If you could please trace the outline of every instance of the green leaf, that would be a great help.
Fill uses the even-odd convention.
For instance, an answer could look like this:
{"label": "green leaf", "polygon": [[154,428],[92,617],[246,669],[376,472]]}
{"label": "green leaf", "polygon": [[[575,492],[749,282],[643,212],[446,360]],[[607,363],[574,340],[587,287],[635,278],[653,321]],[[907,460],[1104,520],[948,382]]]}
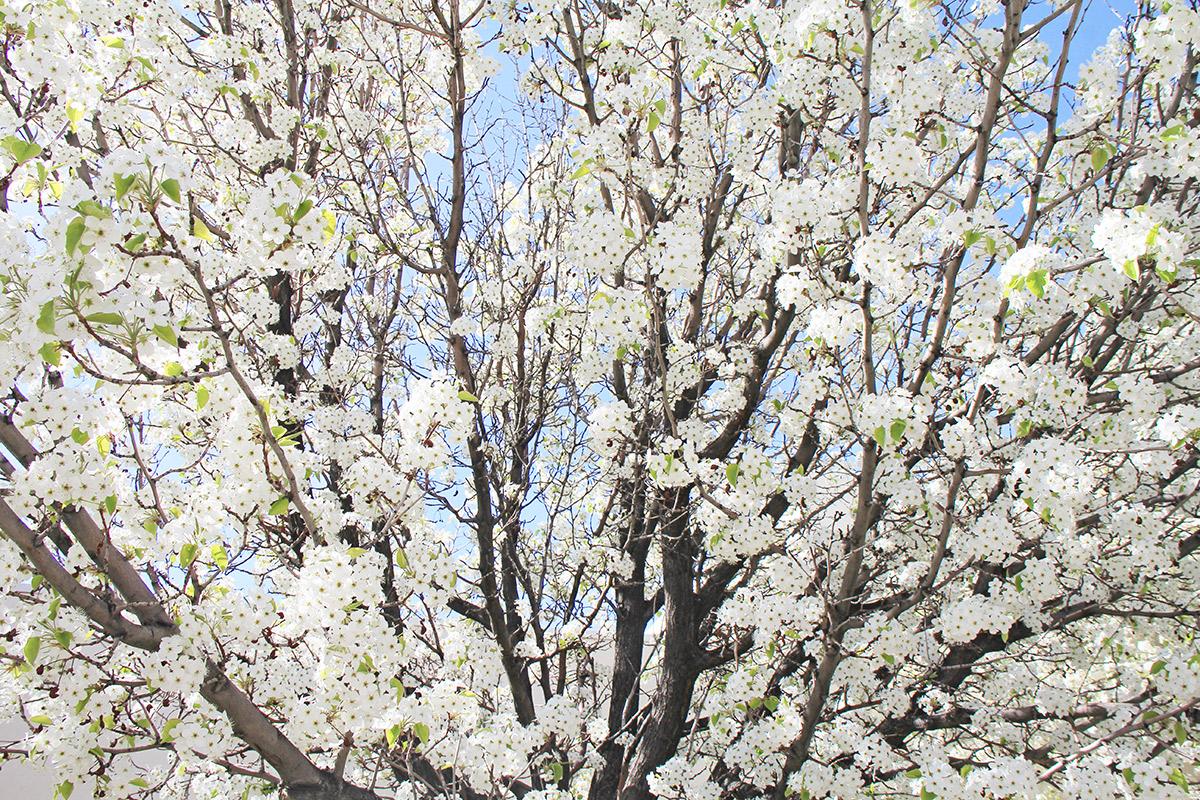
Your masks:
{"label": "green leaf", "polygon": [[78,247],[86,227],[84,219],[81,215],[72,220],[67,227],[65,244],[68,255],[73,254]]}
{"label": "green leaf", "polygon": [[775,712],[779,705],[780,699],[776,696],[768,696],[763,699],[763,705],[771,712]]}
{"label": "green leaf", "polygon": [[1108,162],[1111,156],[1111,152],[1107,145],[1102,145],[1093,149],[1091,153],[1091,164],[1094,172],[1099,172]]}
{"label": "green leaf", "polygon": [[1026,285],[1035,296],[1040,299],[1044,297],[1045,293],[1045,288],[1048,282],[1048,272],[1045,270],[1035,270],[1026,275]]}
{"label": "green leaf", "polygon": [[314,206],[312,199],[304,199],[298,206],[294,216],[294,220],[298,221],[304,218]]}
{"label": "green leaf", "polygon": [[731,486],[736,488],[740,471],[740,466],[736,463],[730,463],[725,470],[726,477]]}
{"label": "green leaf", "polygon": [[197,411],[203,409],[208,403],[210,395],[209,391],[204,385],[197,385],[196,390]]}
{"label": "green leaf", "polygon": [[1175,721],[1173,729],[1174,737],[1178,744],[1184,744],[1189,738],[1187,729],[1180,721]]}
{"label": "green leaf", "polygon": [[655,111],[651,111],[648,116],[647,125],[647,133],[652,134],[661,123],[661,120],[659,116]]}
{"label": "green leaf", "polygon": [[964,246],[969,248],[970,247],[983,239],[983,234],[975,230],[968,230],[963,235]]}
{"label": "green leaf", "polygon": [[175,179],[165,179],[160,185],[162,192],[168,196],[176,205],[182,205],[182,197],[180,183]]}
{"label": "green leaf", "polygon": [[173,732],[174,729],[180,724],[181,720],[177,718],[173,718],[166,721],[160,728],[160,738],[165,742],[172,742],[175,738]]}
{"label": "green leaf", "polygon": [[214,544],[210,549],[213,563],[220,569],[223,570],[227,568],[229,562],[228,555],[222,544]]}
{"label": "green leaf", "polygon": [[105,325],[119,325],[124,324],[124,319],[120,314],[113,312],[97,312],[86,316],[87,321]]}
{"label": "green leaf", "polygon": [[418,722],[412,725],[412,730],[422,745],[427,744],[430,736],[430,732],[429,728],[426,724]]}
{"label": "green leaf", "polygon": [[886,438],[887,434],[884,427],[880,426],[873,432],[873,437],[877,443],[881,448],[885,446],[887,440]]}
{"label": "green leaf", "polygon": [[458,399],[464,402],[466,402],[478,404],[480,401],[475,395],[465,390],[460,390],[458,393]]}
{"label": "green leaf", "polygon": [[98,452],[102,458],[107,458],[111,451],[111,440],[109,436],[103,434],[96,437],[96,444]]}
{"label": "green leaf", "polygon": [[894,655],[887,653],[882,654],[882,659],[890,666],[895,666],[895,657]]}
{"label": "green leaf", "polygon": [[24,656],[27,663],[32,666],[36,663],[41,647],[41,639],[37,636],[32,636],[26,642],[23,649]]}
{"label": "green leaf", "polygon": [[61,358],[58,343],[54,342],[47,342],[39,349],[39,353],[43,361],[53,366],[61,366]]}
{"label": "green leaf", "polygon": [[911,779],[916,779],[922,777],[922,771],[918,768],[914,768],[904,772],[905,776]]}
{"label": "green leaf", "polygon": [[55,323],[56,319],[55,310],[55,300],[52,299],[44,304],[41,309],[36,324],[38,329],[47,334],[52,335],[55,333]]}
{"label": "green leaf", "polygon": [[169,377],[177,377],[183,374],[183,367],[178,361],[170,361],[164,367],[164,374]]}
{"label": "green leaf", "polygon": [[397,724],[392,726],[384,732],[389,750],[394,747],[401,733],[401,726]]}
{"label": "green leaf", "polygon": [[181,549],[179,558],[181,567],[187,569],[195,560],[199,551],[198,545],[194,543],[185,543]]}
{"label": "green leaf", "polygon": [[89,434],[81,430],[77,426],[72,430],[71,437],[76,443],[81,445],[87,442],[89,438]]}
{"label": "green leaf", "polygon": [[1140,278],[1140,268],[1136,259],[1128,259],[1123,266],[1123,271],[1131,280],[1138,281]]}
{"label": "green leaf", "polygon": [[288,512],[289,500],[287,497],[280,497],[271,504],[268,510],[268,514],[272,516],[278,516],[286,514]]}
{"label": "green leaf", "polygon": [[85,200],[78,203],[75,208],[80,214],[100,219],[106,219],[111,217],[112,213],[109,209],[97,202],[92,200]]}
{"label": "green leaf", "polygon": [[1182,138],[1186,131],[1186,127],[1181,123],[1176,123],[1160,131],[1159,137],[1162,141],[1167,142]]}
{"label": "green leaf", "polygon": [[192,235],[195,237],[207,242],[213,242],[215,238],[211,231],[199,217],[193,218],[193,226]]}
{"label": "green leaf", "polygon": [[6,136],[0,143],[5,150],[9,152],[18,164],[23,164],[35,158],[42,152],[42,148],[34,142],[28,142],[14,136]]}
{"label": "green leaf", "polygon": [[122,199],[132,190],[138,179],[138,175],[121,175],[119,174],[114,176],[114,180],[115,196],[118,201]]}
{"label": "green leaf", "polygon": [[891,438],[895,441],[900,441],[904,435],[907,427],[907,421],[898,419],[893,422],[890,429]]}
{"label": "green leaf", "polygon": [[104,505],[106,510],[110,516],[115,513],[118,501],[116,495],[107,495],[104,501]]}
{"label": "green leaf", "polygon": [[49,717],[43,714],[35,715],[30,718],[30,723],[35,725],[48,726],[53,724],[53,720]]}
{"label": "green leaf", "polygon": [[1185,791],[1189,789],[1189,784],[1185,776],[1179,768],[1174,768],[1169,776],[1171,781]]}
{"label": "green leaf", "polygon": [[125,242],[125,249],[131,252],[137,252],[146,241],[147,236],[144,232],[131,237]]}
{"label": "green leaf", "polygon": [[586,159],[581,165],[570,177],[570,180],[577,180],[591,173],[591,167],[592,159]]}
{"label": "green leaf", "polygon": [[153,330],[157,337],[170,345],[177,348],[179,346],[177,333],[171,327],[163,325],[154,325]]}
{"label": "green leaf", "polygon": [[347,550],[347,554],[351,559],[355,559],[364,555],[368,552],[365,548],[357,547],[352,547]]}
{"label": "green leaf", "polygon": [[559,783],[563,780],[564,774],[564,766],[559,762],[555,761],[549,763],[548,766],[552,774],[554,783]]}

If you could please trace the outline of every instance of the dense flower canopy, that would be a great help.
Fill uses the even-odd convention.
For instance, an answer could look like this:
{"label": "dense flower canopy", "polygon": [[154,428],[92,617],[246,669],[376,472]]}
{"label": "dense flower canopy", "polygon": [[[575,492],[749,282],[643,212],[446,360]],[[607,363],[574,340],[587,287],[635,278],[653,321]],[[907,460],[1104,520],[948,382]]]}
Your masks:
{"label": "dense flower canopy", "polygon": [[560,5],[487,0],[0,0],[0,592],[0,707],[27,730],[3,754],[45,766],[63,798],[521,798],[525,800],[914,797],[922,800],[1186,798],[1200,779],[1200,652],[1195,641],[1200,548],[1200,228],[1195,219],[1200,160],[1200,15],[1193,1],[1146,0],[1122,17],[1095,0],[574,0]]}

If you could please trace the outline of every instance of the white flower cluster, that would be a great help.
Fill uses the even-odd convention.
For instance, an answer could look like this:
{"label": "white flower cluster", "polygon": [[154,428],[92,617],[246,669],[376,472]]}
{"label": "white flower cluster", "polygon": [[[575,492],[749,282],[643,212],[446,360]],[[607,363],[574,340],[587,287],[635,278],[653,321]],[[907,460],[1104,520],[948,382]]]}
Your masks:
{"label": "white flower cluster", "polygon": [[1097,222],[1092,235],[1092,242],[1118,271],[1123,271],[1131,278],[1136,278],[1140,272],[1139,260],[1145,257],[1153,258],[1155,269],[1167,273],[1175,273],[1183,259],[1185,240],[1183,236],[1170,230],[1158,213],[1151,209],[1141,208],[1129,211],[1106,210]]}
{"label": "white flower cluster", "polygon": [[1151,21],[1141,24],[1135,35],[1135,49],[1146,61],[1153,64],[1157,75],[1166,79],[1174,78],[1181,73],[1186,62],[1189,50],[1200,37],[1200,13],[1184,4],[1163,2],[1162,7],[1166,8]]}
{"label": "white flower cluster", "polygon": [[668,291],[694,288],[699,280],[701,265],[701,245],[699,228],[691,219],[681,216],[659,224],[654,232],[651,260],[652,269],[659,287]]}
{"label": "white flower cluster", "polygon": [[573,249],[573,257],[585,273],[598,275],[608,280],[623,266],[627,252],[632,248],[633,243],[625,234],[625,227],[614,214],[605,210],[594,210],[578,219],[577,227],[570,239]]}
{"label": "white flower cluster", "polygon": [[907,390],[896,388],[880,394],[866,395],[861,399],[855,421],[856,428],[865,435],[872,438],[883,448],[895,448],[906,442],[919,444],[924,441],[932,411],[930,400],[924,395],[913,396]]}
{"label": "white flower cluster", "polygon": [[[1028,244],[1011,255],[1002,266],[998,277],[1000,284],[1006,293],[1015,288],[1027,288],[1032,295],[1039,298],[1054,284],[1049,272],[1062,263],[1062,259],[1055,251],[1038,244]],[[1023,293],[1014,293],[1019,297]]]}
{"label": "white flower cluster", "polygon": [[203,655],[198,653],[187,637],[181,635],[166,638],[156,652],[147,654],[142,657],[141,674],[156,690],[188,696],[197,691],[204,679],[206,669]]}
{"label": "white flower cluster", "polygon": [[597,406],[589,416],[589,431],[593,449],[604,458],[609,459],[618,455],[624,448],[627,442],[631,441],[633,432],[631,410],[623,403],[618,401]]}
{"label": "white flower cluster", "polygon": [[810,340],[819,341],[830,347],[848,346],[861,335],[862,325],[862,317],[860,308],[851,302],[834,298],[823,304],[816,305],[809,313],[806,334]]}
{"label": "white flower cluster", "polygon": [[859,240],[854,250],[853,263],[855,270],[888,296],[901,298],[909,295],[915,287],[915,282],[912,276],[912,250],[884,233],[877,233]]}
{"label": "white flower cluster", "polygon": [[989,627],[993,622],[992,610],[987,598],[975,595],[969,595],[944,607],[940,615],[940,624],[943,641],[949,644],[963,644],[971,641],[983,630]]}

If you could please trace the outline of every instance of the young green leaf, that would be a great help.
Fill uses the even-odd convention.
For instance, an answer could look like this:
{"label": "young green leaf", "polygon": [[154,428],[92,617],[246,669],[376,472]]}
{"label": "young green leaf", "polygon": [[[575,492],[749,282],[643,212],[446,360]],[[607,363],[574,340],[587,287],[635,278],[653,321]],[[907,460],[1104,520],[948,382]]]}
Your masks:
{"label": "young green leaf", "polygon": [[179,344],[178,337],[173,328],[163,325],[154,325],[153,330],[157,337],[172,346],[178,348]]}
{"label": "young green leaf", "polygon": [[104,325],[120,325],[124,323],[124,319],[120,314],[113,312],[97,312],[86,316],[88,322]]}
{"label": "young green leaf", "polygon": [[23,164],[35,158],[42,152],[42,148],[34,142],[29,142],[10,135],[0,140],[0,144],[13,158],[19,164]]}
{"label": "young green leaf", "polygon": [[41,639],[37,636],[32,636],[26,642],[23,649],[23,652],[26,662],[31,666],[35,665],[41,648]]}
{"label": "young green leaf", "polygon": [[740,472],[740,467],[738,463],[731,463],[726,466],[725,472],[726,477],[730,485],[736,488]]}
{"label": "young green leaf", "polygon": [[207,242],[213,242],[215,238],[211,231],[203,221],[198,217],[194,217],[193,222],[192,236]]}
{"label": "young green leaf", "polygon": [[79,245],[86,228],[86,224],[83,217],[75,217],[68,225],[66,231],[65,246],[68,254],[74,254]]}
{"label": "young green leaf", "polygon": [[177,205],[182,204],[182,197],[180,183],[175,179],[167,179],[160,182],[161,191]]}
{"label": "young green leaf", "polygon": [[55,307],[55,300],[52,299],[44,304],[41,308],[36,324],[37,328],[44,333],[52,336],[55,332],[55,324],[56,320]]}
{"label": "young green leaf", "polygon": [[122,200],[132,190],[138,179],[138,175],[123,175],[119,174],[114,176],[114,182],[115,196],[118,201]]}

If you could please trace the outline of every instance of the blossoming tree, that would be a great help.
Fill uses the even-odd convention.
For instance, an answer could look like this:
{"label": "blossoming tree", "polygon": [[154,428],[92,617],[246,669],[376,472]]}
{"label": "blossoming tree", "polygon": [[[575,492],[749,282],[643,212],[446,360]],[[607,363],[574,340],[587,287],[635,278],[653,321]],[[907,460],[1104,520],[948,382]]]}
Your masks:
{"label": "blossoming tree", "polygon": [[26,730],[2,752],[49,769],[61,798],[689,798],[1186,798],[1200,775],[1200,648],[1197,639],[1200,388],[1198,12],[1185,0],[1144,0],[1124,20],[1088,1],[582,0],[551,4],[478,0],[3,0],[0,51],[0,471],[0,704]]}

